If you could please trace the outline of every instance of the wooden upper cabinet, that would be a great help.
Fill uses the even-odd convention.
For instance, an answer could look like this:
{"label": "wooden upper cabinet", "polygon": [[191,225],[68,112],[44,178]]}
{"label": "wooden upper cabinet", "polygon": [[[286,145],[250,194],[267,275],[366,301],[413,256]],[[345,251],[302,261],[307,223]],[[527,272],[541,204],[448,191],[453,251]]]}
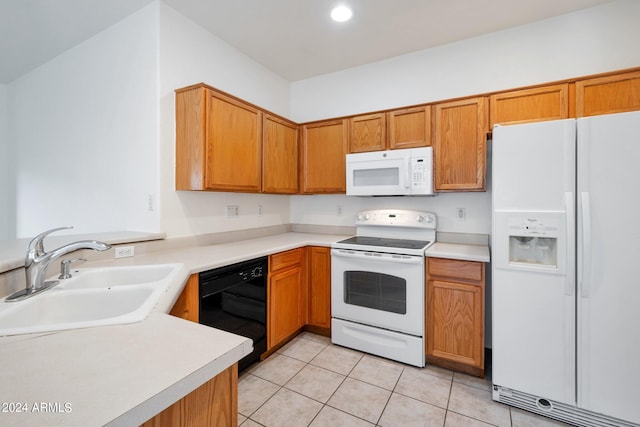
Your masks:
{"label": "wooden upper cabinet", "polygon": [[392,111],[387,113],[388,123],[388,140],[390,149],[399,149],[431,146],[431,105],[420,106]]}
{"label": "wooden upper cabinet", "polygon": [[582,117],[631,111],[640,110],[640,71],[633,71],[635,72],[624,73],[595,78],[576,81],[576,113],[577,117]]}
{"label": "wooden upper cabinet", "polygon": [[237,99],[213,90],[203,85],[177,90],[176,97],[176,190],[203,190],[261,192],[262,137],[262,112],[256,108]]}
{"label": "wooden upper cabinet", "polygon": [[433,146],[434,150],[434,186],[436,191],[484,191],[486,187],[486,136],[488,128],[488,104],[486,96],[466,99],[438,104],[435,105]]}
{"label": "wooden upper cabinet", "polygon": [[386,113],[379,113],[356,116],[349,119],[349,153],[377,151],[392,149],[400,149],[431,146],[431,105],[420,106],[391,111]]}
{"label": "wooden upper cabinet", "polygon": [[569,117],[569,83],[562,84],[493,94],[490,98],[490,129],[496,124],[511,124],[531,122],[536,121],[564,119]]}
{"label": "wooden upper cabinet", "polygon": [[347,119],[338,119],[301,125],[300,162],[300,193],[305,194],[330,193],[346,193],[346,175],[347,129]]}
{"label": "wooden upper cabinet", "polygon": [[263,126],[263,138],[262,191],[266,193],[296,194],[298,190],[298,126],[294,123],[269,114],[265,112]]}
{"label": "wooden upper cabinet", "polygon": [[387,147],[386,122],[386,118],[384,113],[371,114],[358,116],[349,119],[350,125],[349,152],[353,153],[385,150]]}
{"label": "wooden upper cabinet", "polygon": [[257,109],[232,98],[211,91],[208,100],[206,152],[207,154],[205,184],[207,189],[218,190],[259,192],[261,188],[261,162],[262,112]]}

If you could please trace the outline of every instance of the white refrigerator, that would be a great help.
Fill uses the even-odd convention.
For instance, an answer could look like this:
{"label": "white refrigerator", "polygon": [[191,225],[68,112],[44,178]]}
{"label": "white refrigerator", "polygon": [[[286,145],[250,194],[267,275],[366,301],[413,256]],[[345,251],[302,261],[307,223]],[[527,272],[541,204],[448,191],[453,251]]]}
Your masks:
{"label": "white refrigerator", "polygon": [[581,426],[638,426],[640,422],[640,111],[583,118],[494,127],[492,146],[492,375],[494,400]]}

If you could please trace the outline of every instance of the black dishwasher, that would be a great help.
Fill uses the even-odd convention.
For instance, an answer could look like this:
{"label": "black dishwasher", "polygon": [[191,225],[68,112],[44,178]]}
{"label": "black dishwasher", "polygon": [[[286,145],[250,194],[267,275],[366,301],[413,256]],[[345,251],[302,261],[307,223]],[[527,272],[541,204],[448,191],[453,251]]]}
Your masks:
{"label": "black dishwasher", "polygon": [[249,338],[253,340],[253,351],[238,362],[240,371],[259,359],[260,355],[266,351],[266,300],[268,257],[259,258],[199,273],[200,312],[199,317],[199,323]]}

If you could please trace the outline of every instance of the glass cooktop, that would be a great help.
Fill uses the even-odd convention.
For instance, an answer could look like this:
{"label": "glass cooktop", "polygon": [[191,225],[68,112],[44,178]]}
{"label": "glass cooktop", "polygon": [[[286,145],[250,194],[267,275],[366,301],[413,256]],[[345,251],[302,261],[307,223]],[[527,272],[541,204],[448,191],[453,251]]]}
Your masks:
{"label": "glass cooktop", "polygon": [[424,248],[430,244],[430,241],[404,239],[384,238],[365,236],[356,236],[337,242],[337,244],[349,244],[367,246],[374,246],[392,248],[412,249],[419,250]]}

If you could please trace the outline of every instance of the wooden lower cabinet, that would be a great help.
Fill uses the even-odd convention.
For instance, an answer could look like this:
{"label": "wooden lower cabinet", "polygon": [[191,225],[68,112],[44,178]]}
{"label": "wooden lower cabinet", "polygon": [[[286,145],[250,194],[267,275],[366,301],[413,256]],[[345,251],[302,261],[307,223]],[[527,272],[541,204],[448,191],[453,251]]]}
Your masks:
{"label": "wooden lower cabinet", "polygon": [[331,249],[327,247],[320,247],[312,246],[307,248],[309,261],[308,292],[308,312],[307,325],[310,330],[326,335],[330,335],[331,320]]}
{"label": "wooden lower cabinet", "polygon": [[237,427],[237,416],[238,411],[237,394],[238,372],[236,363],[234,364],[174,404],[144,423],[142,427]]}
{"label": "wooden lower cabinet", "polygon": [[198,323],[199,321],[199,274],[192,274],[189,278],[182,292],[170,312],[171,315]]}
{"label": "wooden lower cabinet", "polygon": [[[237,397],[238,367],[237,362],[171,406],[144,423],[142,427],[237,427]],[[199,322],[199,274],[192,274],[169,314],[190,321]]]}
{"label": "wooden lower cabinet", "polygon": [[267,349],[269,350],[277,346],[296,334],[306,323],[307,300],[306,283],[306,248],[300,248],[280,253],[269,256],[269,274],[267,294]]}
{"label": "wooden lower cabinet", "polygon": [[484,327],[485,263],[435,258],[427,258],[426,326],[426,358],[429,363],[456,370],[484,378]]}

